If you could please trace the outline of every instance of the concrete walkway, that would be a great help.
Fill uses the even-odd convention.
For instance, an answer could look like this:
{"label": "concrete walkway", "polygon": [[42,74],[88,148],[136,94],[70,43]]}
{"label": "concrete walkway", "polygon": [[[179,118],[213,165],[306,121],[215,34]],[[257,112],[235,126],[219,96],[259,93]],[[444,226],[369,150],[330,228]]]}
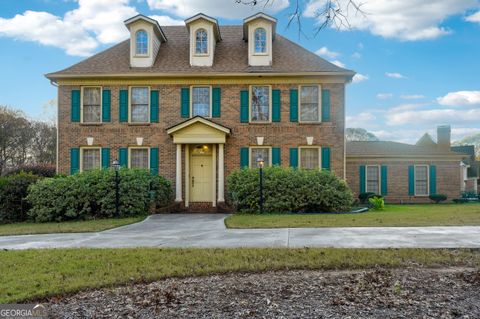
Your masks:
{"label": "concrete walkway", "polygon": [[169,214],[167,215],[154,215],[139,223],[97,233],[51,234],[40,235],[0,236],[0,249],[59,248],[81,247],[102,248],[141,247],[221,247],[225,248],[240,247],[313,247],[362,248],[414,247],[423,248],[480,248],[480,227],[476,226],[452,227],[357,227],[335,228],[298,228],[276,229],[226,229],[223,219],[229,215],[209,214]]}

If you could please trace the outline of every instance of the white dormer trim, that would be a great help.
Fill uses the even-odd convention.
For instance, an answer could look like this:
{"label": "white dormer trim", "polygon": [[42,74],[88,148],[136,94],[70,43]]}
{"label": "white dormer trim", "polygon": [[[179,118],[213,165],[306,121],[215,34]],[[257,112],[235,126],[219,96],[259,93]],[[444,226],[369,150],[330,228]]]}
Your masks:
{"label": "white dormer trim", "polygon": [[[190,35],[190,65],[195,66],[210,67],[213,65],[216,43],[221,40],[220,31],[217,20],[201,13],[200,13],[184,21]],[[206,52],[196,52],[197,45],[196,36],[200,30],[205,30],[207,37],[207,43]]]}
{"label": "white dormer trim", "polygon": [[124,23],[129,30],[130,30],[130,25],[137,21],[141,20],[149,23],[155,26],[155,30],[159,33],[159,37],[162,43],[167,42],[167,39],[163,31],[158,23],[158,21],[143,15],[140,14],[124,21]]}
{"label": "white dormer trim", "polygon": [[[244,36],[244,40],[248,42],[248,60],[250,66],[271,66],[273,61],[273,41],[275,36],[275,32],[277,20],[274,18],[263,13],[258,13],[245,19],[244,20],[243,28]],[[256,52],[255,34],[258,29],[264,29],[266,33],[266,41],[265,52]]]}
{"label": "white dormer trim", "polygon": [[277,19],[261,12],[257,13],[244,19],[243,24],[243,36],[245,41],[248,41],[249,37],[248,26],[249,23],[257,19],[263,19],[270,22],[272,25],[272,40],[275,36],[277,20]]}

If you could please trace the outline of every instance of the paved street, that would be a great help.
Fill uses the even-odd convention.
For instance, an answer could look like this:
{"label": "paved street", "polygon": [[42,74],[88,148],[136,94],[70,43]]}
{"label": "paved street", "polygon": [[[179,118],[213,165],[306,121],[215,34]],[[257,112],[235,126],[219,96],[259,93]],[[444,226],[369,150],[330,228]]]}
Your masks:
{"label": "paved street", "polygon": [[393,247],[398,248],[407,247],[430,248],[480,248],[480,227],[476,226],[448,227],[357,227],[335,228],[296,228],[274,229],[250,229],[246,230],[226,229],[224,219],[229,215],[213,214],[168,214],[164,215],[154,215],[139,223],[97,233],[56,234],[11,236],[0,236],[0,249],[56,248],[84,247],[99,248],[144,247],[197,247],[201,248],[214,247],[232,248],[237,247],[320,247],[354,248],[382,248]]}

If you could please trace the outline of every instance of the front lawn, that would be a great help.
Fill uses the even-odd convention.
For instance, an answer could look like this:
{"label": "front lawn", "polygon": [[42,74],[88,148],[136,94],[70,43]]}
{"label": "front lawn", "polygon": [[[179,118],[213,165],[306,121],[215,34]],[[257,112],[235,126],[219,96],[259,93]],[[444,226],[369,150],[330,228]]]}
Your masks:
{"label": "front lawn", "polygon": [[306,269],[319,270],[364,269],[379,266],[389,268],[402,268],[410,266],[421,267],[447,267],[451,266],[476,267],[480,266],[480,252],[476,250],[452,250],[440,249],[436,250],[416,249],[325,249],[315,248],[293,249],[278,248],[234,249],[178,249],[136,248],[134,249],[60,249],[0,251],[0,303],[24,302],[47,297],[76,292],[80,290],[133,283],[150,282],[169,277],[179,277],[236,272],[258,272],[272,270]]}
{"label": "front lawn", "polygon": [[39,234],[56,233],[68,233],[93,232],[102,231],[130,224],[144,220],[146,216],[141,216],[139,217],[135,217],[112,219],[102,219],[83,221],[57,222],[41,223],[27,223],[27,222],[8,224],[0,224],[0,236],[13,235]]}
{"label": "front lawn", "polygon": [[480,225],[480,204],[476,203],[471,204],[405,205],[386,205],[384,211],[370,211],[366,213],[354,214],[269,214],[263,215],[241,214],[236,214],[231,216],[226,219],[225,223],[228,228],[297,228],[320,227],[365,227],[369,226],[374,227],[407,226],[451,226]]}

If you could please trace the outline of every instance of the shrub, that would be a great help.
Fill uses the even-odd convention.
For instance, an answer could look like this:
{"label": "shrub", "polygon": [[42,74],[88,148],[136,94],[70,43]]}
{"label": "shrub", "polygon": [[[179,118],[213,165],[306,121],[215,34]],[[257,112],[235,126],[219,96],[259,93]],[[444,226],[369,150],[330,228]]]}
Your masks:
{"label": "shrub", "polygon": [[360,202],[360,204],[364,204],[368,203],[369,198],[373,197],[374,196],[381,197],[381,195],[376,195],[375,193],[371,192],[367,192],[363,193],[360,193],[358,196],[358,198]]}
{"label": "shrub", "polygon": [[[353,201],[353,195],[346,183],[328,171],[308,170],[301,170],[276,166],[264,168],[264,213],[317,212],[333,212],[348,211]],[[259,169],[244,169],[234,171],[227,179],[227,195],[230,202],[241,212],[259,212]]]}
{"label": "shrub", "polygon": [[429,199],[436,203],[437,204],[443,201],[447,200],[447,196],[443,194],[431,194],[430,196],[429,194]]}
{"label": "shrub", "polygon": [[[32,205],[29,215],[36,221],[41,222],[101,218],[113,217],[115,213],[115,170],[94,170],[74,175],[51,178],[42,180],[30,187],[29,194],[27,198]],[[153,201],[158,205],[164,206],[171,202],[173,193],[170,182],[160,176],[153,176],[146,170],[135,170],[121,169],[119,173],[120,177],[119,190],[119,211],[120,217],[132,216],[146,214],[150,205]],[[154,192],[153,199],[150,192]]]}
{"label": "shrub", "polygon": [[23,172],[43,177],[54,177],[56,174],[56,169],[54,165],[48,164],[38,164],[34,165],[24,165],[9,171],[4,175],[8,176],[15,175],[20,173]]}
{"label": "shrub", "polygon": [[19,222],[29,219],[27,213],[30,208],[29,203],[24,199],[27,195],[28,189],[29,186],[37,181],[40,177],[32,174],[23,172],[18,174],[0,178],[0,222],[4,223]]}
{"label": "shrub", "polygon": [[384,208],[384,201],[383,197],[379,196],[372,196],[374,197],[370,197],[369,200],[370,205],[373,210],[383,210]]}

